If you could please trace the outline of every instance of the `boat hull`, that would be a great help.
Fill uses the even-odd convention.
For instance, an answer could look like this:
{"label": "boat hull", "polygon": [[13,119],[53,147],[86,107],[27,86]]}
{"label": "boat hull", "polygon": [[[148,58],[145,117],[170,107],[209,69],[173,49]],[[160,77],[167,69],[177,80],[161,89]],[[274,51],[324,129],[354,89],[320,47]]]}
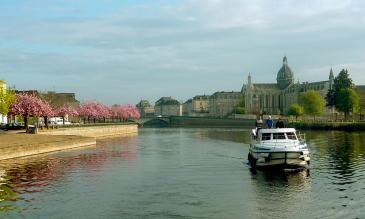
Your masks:
{"label": "boat hull", "polygon": [[248,158],[250,165],[254,168],[290,168],[288,169],[297,168],[309,168],[309,164],[310,160],[308,150],[302,151],[288,151],[262,152],[258,151],[250,150]]}

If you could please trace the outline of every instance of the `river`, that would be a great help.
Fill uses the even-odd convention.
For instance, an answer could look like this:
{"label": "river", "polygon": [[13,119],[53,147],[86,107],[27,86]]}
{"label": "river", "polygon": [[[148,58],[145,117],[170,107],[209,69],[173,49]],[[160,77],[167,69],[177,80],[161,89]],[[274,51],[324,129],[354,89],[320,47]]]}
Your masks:
{"label": "river", "polygon": [[306,135],[311,154],[310,170],[293,173],[271,173],[251,170],[247,163],[249,131],[241,129],[149,129],[141,129],[138,136],[97,141],[96,146],[65,151],[26,158],[0,162],[0,218],[251,218],[365,218],[365,132],[307,131]]}

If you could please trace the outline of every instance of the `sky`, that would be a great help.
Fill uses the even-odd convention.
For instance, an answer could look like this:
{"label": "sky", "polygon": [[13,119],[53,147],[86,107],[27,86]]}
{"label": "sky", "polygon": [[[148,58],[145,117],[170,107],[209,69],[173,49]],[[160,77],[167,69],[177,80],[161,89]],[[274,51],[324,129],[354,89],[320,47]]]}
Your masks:
{"label": "sky", "polygon": [[153,103],[163,96],[171,96],[180,101],[184,101],[196,95],[211,94],[217,91],[240,91],[250,72],[254,83],[276,83],[276,75],[282,64],[283,55],[287,55],[289,65],[294,73],[295,81],[306,82],[327,80],[331,66],[336,74],[343,68],[347,68],[356,85],[365,85],[365,1],[348,0],[212,0],[32,0],[1,0],[0,9],[0,79],[6,80],[9,86],[14,86],[18,89],[36,89],[41,91],[74,92],[80,101],[93,100],[108,104],[135,104],[142,99],[146,99]]}

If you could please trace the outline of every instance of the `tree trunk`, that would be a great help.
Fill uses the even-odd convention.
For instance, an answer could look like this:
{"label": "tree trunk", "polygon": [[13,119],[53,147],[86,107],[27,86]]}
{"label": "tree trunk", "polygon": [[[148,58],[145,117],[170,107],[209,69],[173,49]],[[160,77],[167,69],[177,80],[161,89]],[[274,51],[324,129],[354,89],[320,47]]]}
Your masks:
{"label": "tree trunk", "polygon": [[24,124],[27,131],[28,129],[28,115],[24,115],[26,116],[23,116],[24,120]]}
{"label": "tree trunk", "polygon": [[63,125],[65,125],[65,118],[66,117],[62,116],[63,121]]}
{"label": "tree trunk", "polygon": [[45,127],[48,129],[49,128],[48,123],[48,118],[46,115],[44,118]]}

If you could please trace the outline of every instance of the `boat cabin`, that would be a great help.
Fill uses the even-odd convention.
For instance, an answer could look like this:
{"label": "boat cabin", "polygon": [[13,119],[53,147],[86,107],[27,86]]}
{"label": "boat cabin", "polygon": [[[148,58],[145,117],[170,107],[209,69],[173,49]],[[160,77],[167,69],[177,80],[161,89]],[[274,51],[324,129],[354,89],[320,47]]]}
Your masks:
{"label": "boat cabin", "polygon": [[263,142],[291,141],[297,141],[298,139],[295,128],[280,128],[278,129],[259,129],[257,132],[254,128],[254,130],[252,130],[252,137],[254,141],[265,143]]}

